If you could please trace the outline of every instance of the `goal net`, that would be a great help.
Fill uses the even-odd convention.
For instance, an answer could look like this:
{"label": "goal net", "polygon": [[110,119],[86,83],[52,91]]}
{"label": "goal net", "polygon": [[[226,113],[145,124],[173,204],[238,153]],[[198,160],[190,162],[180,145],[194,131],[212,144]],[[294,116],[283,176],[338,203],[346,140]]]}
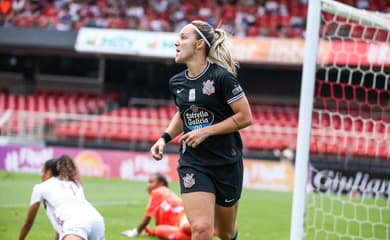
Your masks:
{"label": "goal net", "polygon": [[358,9],[330,0],[321,0],[321,20],[319,36],[320,40],[318,52],[311,128],[308,183],[306,187],[304,218],[304,239],[341,239],[345,240],[390,239],[390,44],[390,15]]}

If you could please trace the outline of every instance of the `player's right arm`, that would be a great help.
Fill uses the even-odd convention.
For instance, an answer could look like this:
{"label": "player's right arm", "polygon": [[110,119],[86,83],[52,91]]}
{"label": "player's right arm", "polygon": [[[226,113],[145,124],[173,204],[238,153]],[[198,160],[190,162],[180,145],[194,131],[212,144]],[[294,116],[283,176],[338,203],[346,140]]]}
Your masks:
{"label": "player's right arm", "polygon": [[[173,117],[165,132],[173,139],[181,133],[183,132],[183,125],[181,119],[179,110],[178,110]],[[151,148],[150,153],[151,151],[152,157],[156,160],[161,160],[163,156],[164,150],[165,147],[167,143],[165,141],[161,136]]]}
{"label": "player's right arm", "polygon": [[25,221],[20,231],[18,240],[24,240],[33,225],[36,215],[39,209],[40,203],[41,202],[37,202],[31,205],[30,206]]}

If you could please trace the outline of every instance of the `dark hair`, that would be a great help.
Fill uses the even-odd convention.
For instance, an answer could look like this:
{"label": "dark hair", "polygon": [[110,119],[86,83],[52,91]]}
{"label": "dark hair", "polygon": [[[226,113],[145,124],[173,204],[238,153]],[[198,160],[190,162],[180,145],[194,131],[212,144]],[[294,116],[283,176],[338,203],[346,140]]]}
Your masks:
{"label": "dark hair", "polygon": [[78,184],[80,183],[79,173],[77,168],[74,162],[70,157],[66,155],[63,155],[57,159],[56,168],[58,171],[58,178],[60,179],[72,181]]}
{"label": "dark hair", "polygon": [[51,159],[47,160],[44,164],[44,169],[45,171],[49,170],[51,171],[53,176],[57,177],[59,175],[59,171],[57,169],[57,159]]}
{"label": "dark hair", "polygon": [[168,187],[169,183],[168,185],[168,181],[167,179],[163,174],[159,173],[155,173],[154,175],[155,175],[157,179],[157,183],[158,182],[162,184],[167,187]]}

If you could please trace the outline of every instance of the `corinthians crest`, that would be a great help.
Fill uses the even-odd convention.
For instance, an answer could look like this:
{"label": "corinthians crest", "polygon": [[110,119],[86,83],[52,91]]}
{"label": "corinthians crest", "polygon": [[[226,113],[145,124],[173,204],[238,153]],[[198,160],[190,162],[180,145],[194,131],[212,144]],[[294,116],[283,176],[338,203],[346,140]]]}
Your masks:
{"label": "corinthians crest", "polygon": [[202,93],[207,95],[211,95],[211,94],[215,93],[214,81],[210,80],[206,80],[208,81],[204,81],[203,84]]}
{"label": "corinthians crest", "polygon": [[191,188],[195,183],[194,175],[192,172],[191,174],[187,173],[186,174],[182,179],[183,179],[183,184],[185,188]]}

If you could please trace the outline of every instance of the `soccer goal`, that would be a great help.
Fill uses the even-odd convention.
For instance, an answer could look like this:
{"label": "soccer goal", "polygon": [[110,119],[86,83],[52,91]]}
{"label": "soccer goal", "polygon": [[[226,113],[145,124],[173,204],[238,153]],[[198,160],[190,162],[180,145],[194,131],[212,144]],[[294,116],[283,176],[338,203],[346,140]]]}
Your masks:
{"label": "soccer goal", "polygon": [[390,239],[390,16],[383,13],[362,10],[331,0],[309,1],[299,118],[293,201],[292,210],[290,240],[310,239],[329,240],[340,239],[345,240]]}

